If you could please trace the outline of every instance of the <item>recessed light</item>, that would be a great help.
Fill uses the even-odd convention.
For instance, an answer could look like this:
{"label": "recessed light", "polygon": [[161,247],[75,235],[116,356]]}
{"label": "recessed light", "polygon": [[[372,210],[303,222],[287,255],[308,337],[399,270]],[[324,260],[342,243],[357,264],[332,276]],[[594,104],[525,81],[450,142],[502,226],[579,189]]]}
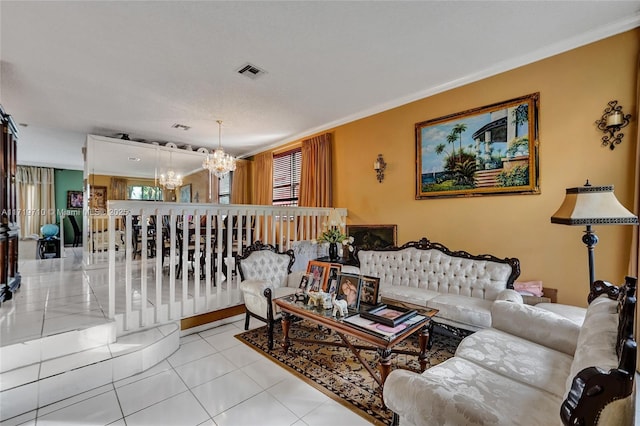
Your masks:
{"label": "recessed light", "polygon": [[136,157],[128,157],[128,159],[129,161],[138,162],[140,161],[140,158]]}

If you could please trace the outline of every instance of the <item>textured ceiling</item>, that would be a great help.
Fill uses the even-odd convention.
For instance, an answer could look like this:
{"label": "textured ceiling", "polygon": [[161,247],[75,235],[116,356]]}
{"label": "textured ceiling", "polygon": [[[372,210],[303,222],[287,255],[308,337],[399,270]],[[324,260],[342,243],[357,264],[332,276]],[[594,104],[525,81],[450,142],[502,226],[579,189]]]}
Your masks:
{"label": "textured ceiling", "polygon": [[[118,133],[128,133],[131,138],[212,148],[218,144],[216,119],[224,120],[222,142],[228,153],[245,155],[503,71],[639,26],[640,1],[508,1],[272,2],[182,2],[25,2],[1,1],[0,6],[0,102],[16,121],[30,125],[21,130],[19,158],[20,163],[82,168],[80,148],[87,133],[119,138]],[[255,80],[235,73],[247,61],[267,71]],[[192,127],[186,131],[171,128],[176,122]],[[120,161],[106,156],[104,162]]]}

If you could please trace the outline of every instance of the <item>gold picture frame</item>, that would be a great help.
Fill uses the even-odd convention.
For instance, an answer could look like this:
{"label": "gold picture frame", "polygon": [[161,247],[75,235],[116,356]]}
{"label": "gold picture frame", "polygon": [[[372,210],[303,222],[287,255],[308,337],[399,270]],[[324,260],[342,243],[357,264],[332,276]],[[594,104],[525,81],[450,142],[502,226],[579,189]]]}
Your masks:
{"label": "gold picture frame", "polygon": [[415,125],[416,151],[416,200],[438,197],[462,197],[503,194],[539,194],[538,125],[539,92],[525,96],[421,122]]}

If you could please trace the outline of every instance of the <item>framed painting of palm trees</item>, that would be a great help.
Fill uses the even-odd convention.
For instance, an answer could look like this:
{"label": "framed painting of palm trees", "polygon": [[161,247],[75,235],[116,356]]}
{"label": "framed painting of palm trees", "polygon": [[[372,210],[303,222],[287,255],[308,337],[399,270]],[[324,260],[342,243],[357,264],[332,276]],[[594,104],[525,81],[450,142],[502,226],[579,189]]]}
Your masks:
{"label": "framed painting of palm trees", "polygon": [[514,99],[461,112],[415,124],[416,150],[416,200],[436,197],[451,197],[506,194],[539,194],[538,137],[537,126],[538,118],[539,92]]}

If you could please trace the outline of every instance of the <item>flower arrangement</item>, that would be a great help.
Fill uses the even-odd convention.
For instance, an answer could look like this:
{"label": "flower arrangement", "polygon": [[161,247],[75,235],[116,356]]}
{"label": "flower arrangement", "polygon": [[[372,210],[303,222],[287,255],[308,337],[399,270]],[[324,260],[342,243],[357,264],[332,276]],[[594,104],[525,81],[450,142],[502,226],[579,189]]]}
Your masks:
{"label": "flower arrangement", "polygon": [[339,243],[347,247],[350,252],[354,251],[352,244],[354,242],[354,238],[349,236],[342,232],[344,224],[335,210],[331,212],[327,221],[323,223],[323,231],[316,241],[316,242]]}

